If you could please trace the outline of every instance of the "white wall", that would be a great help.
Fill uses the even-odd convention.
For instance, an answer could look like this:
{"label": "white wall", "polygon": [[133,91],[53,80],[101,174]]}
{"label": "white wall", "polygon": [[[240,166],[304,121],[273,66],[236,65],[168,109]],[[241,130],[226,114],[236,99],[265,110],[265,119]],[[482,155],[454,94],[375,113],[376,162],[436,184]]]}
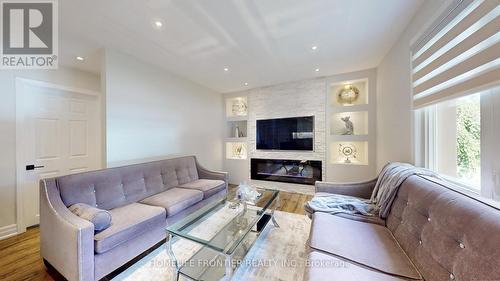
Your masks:
{"label": "white wall", "polygon": [[222,128],[223,108],[220,94],[170,73],[158,67],[147,64],[127,55],[111,51],[106,51],[105,58],[105,80],[103,84],[105,88],[106,98],[106,128],[107,158],[108,166],[114,166],[163,158],[176,155],[196,155],[201,163],[209,169],[222,169]]}
{"label": "white wall", "polygon": [[413,163],[413,137],[411,83],[410,46],[429,26],[450,2],[452,0],[427,0],[422,6],[395,44],[386,55],[378,66],[377,72],[378,76],[377,91],[377,164],[378,171],[389,161],[400,161]]}
{"label": "white wall", "polygon": [[16,113],[15,111],[16,105],[15,77],[20,77],[53,83],[71,87],[81,88],[96,91],[100,91],[100,83],[97,75],[61,67],[57,70],[36,70],[8,71],[4,70],[0,71],[0,91],[1,95],[0,110],[0,228],[16,223],[16,123]]}

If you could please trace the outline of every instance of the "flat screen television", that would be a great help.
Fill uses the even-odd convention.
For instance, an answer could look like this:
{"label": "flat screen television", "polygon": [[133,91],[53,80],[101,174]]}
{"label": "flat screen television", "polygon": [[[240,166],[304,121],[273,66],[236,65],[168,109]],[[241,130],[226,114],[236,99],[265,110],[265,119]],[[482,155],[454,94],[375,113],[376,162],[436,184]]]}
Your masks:
{"label": "flat screen television", "polygon": [[257,129],[256,144],[258,150],[298,150],[311,151],[313,150],[314,136],[314,116],[303,117],[285,118],[277,119],[257,120],[256,125]]}

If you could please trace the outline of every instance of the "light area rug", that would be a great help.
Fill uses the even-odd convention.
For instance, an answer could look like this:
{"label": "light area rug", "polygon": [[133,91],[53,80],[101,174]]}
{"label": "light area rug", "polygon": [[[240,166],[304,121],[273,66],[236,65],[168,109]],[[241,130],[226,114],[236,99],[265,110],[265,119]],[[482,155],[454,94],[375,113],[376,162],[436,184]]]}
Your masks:
{"label": "light area rug", "polygon": [[[307,250],[307,241],[310,229],[310,220],[307,216],[277,211],[274,216],[281,227],[275,228],[271,221],[261,233],[233,275],[231,280],[249,281],[254,280],[294,280],[302,280],[306,264]],[[113,281],[152,280],[173,281],[173,264],[167,253],[166,245],[163,245],[114,278]],[[187,260],[195,254],[200,248],[199,244],[183,239],[179,239],[173,245],[173,250],[178,260],[182,262]],[[192,230],[199,234],[203,233],[209,237],[215,233],[214,229],[228,219],[228,212],[223,211],[211,217],[209,221]],[[181,277],[179,280],[188,280]]]}

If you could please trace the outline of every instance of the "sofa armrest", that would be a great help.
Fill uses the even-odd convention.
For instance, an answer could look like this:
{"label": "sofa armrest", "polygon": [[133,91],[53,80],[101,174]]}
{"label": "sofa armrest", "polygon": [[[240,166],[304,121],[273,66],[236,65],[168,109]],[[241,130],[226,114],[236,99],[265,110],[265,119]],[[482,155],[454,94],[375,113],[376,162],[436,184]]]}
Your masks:
{"label": "sofa armrest", "polygon": [[68,280],[90,281],[94,281],[94,224],[75,215],[66,207],[62,201],[58,188],[54,179],[40,180],[40,244],[41,256]]}
{"label": "sofa armrest", "polygon": [[199,178],[202,179],[220,180],[224,181],[226,185],[226,190],[228,187],[228,180],[229,180],[227,172],[213,171],[207,169],[200,165],[198,161],[196,159],[196,165],[198,173]]}
{"label": "sofa armrest", "polygon": [[366,199],[370,199],[373,190],[377,181],[377,178],[375,179],[363,182],[351,183],[341,183],[323,182],[317,181],[315,184],[315,189],[316,193],[320,192],[324,193],[328,193],[345,195],[357,197]]}

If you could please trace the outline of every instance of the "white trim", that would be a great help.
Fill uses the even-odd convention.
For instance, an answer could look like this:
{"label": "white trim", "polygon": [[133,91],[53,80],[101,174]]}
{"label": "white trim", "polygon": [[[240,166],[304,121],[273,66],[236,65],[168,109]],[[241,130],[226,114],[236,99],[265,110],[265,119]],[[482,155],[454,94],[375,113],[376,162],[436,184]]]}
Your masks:
{"label": "white trim", "polygon": [[37,80],[18,77],[16,77],[16,85],[18,81],[29,85],[41,87],[58,90],[64,91],[81,94],[95,96],[100,96],[100,92],[86,89],[82,88],[68,86],[57,84],[52,83],[44,81]]}
{"label": "white trim", "polygon": [[422,152],[424,154],[422,158],[424,161],[425,167],[431,170],[435,170],[437,166],[437,158],[436,137],[437,133],[436,124],[436,108],[434,104],[433,106],[423,109],[423,122],[424,146]]}
{"label": "white trim", "polygon": [[24,102],[24,95],[19,92],[22,86],[22,83],[26,83],[27,79],[15,78],[15,84],[16,102],[15,100],[16,108],[16,185],[15,183],[16,191],[16,214],[17,232],[22,233],[26,232],[26,227],[24,222],[24,218],[23,203],[24,202],[21,190],[20,183],[22,180],[21,176],[23,172],[20,168],[20,163],[24,163],[24,155],[20,145],[19,144],[22,137],[22,130],[24,122],[24,115],[22,110]]}
{"label": "white trim", "polygon": [[481,153],[481,193],[482,195],[493,199],[499,201],[500,189],[499,161],[497,160],[497,156],[500,151],[500,147],[498,144],[498,140],[500,133],[498,130],[498,121],[500,117],[500,87],[496,87],[485,91],[481,94],[481,151],[483,152],[487,151],[489,153]]}
{"label": "white trim", "polygon": [[8,238],[18,234],[17,227],[16,223],[2,227],[0,227],[0,240]]}
{"label": "white trim", "polygon": [[462,190],[475,195],[478,196],[480,196],[480,189],[477,188],[464,181],[459,178],[454,177],[442,174],[439,175],[444,178],[446,180],[452,183],[458,187]]}

